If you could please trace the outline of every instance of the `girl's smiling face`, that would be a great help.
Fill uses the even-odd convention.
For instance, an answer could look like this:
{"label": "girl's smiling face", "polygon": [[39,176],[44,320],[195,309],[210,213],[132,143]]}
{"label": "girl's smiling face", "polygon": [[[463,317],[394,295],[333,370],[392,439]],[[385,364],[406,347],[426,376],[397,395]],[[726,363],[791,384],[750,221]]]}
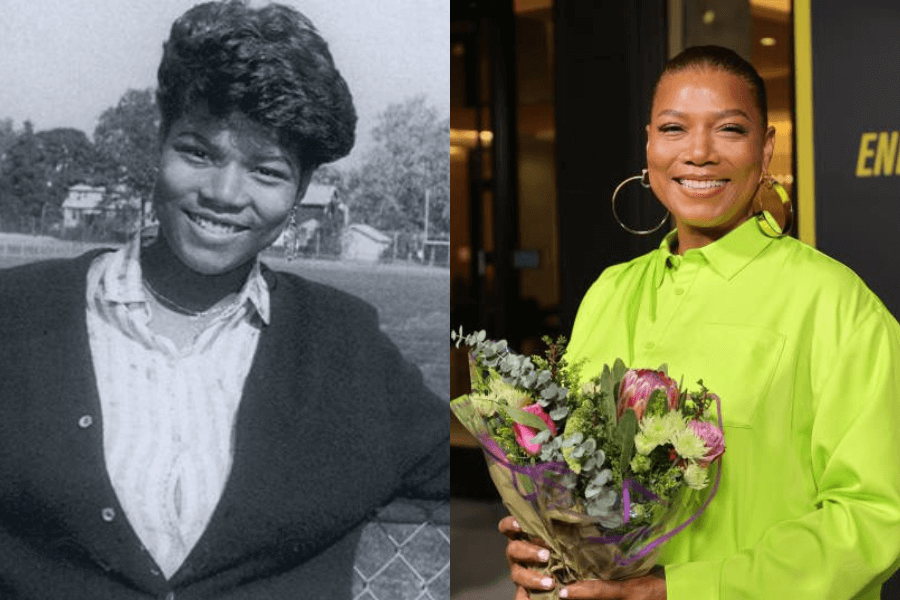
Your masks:
{"label": "girl's smiling face", "polygon": [[651,186],[655,194],[674,216],[678,230],[679,252],[707,244],[726,234],[752,215],[753,198],[772,157],[775,130],[764,123],[749,84],[741,78],[724,70],[713,68],[689,68],[665,75],[658,84],[648,127],[647,162]]}
{"label": "girl's smiling face", "polygon": [[224,119],[214,118],[205,111],[196,111],[172,123],[161,145],[160,171],[154,193],[154,206],[163,234],[176,255],[191,269],[204,274],[216,274],[229,271],[252,259],[262,250],[274,242],[283,228],[293,205],[303,197],[313,170],[304,171],[299,161],[278,144],[271,132],[239,115]]}

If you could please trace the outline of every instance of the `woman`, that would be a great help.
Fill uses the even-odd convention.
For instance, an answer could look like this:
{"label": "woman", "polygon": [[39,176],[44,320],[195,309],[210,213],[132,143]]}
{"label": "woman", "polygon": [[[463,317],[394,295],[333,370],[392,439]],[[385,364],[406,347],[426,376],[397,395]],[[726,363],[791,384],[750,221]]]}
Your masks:
{"label": "woman", "polygon": [[[676,228],[656,251],[605,271],[584,298],[573,331],[568,358],[586,361],[584,377],[591,377],[617,356],[634,366],[668,364],[670,373],[683,375],[685,383],[701,379],[722,398],[727,447],[718,494],[700,519],[665,544],[656,572],[625,582],[578,582],[561,588],[560,597],[672,600],[779,599],[877,600],[881,584],[900,563],[900,404],[895,400],[900,384],[900,328],[882,304],[851,270],[792,238],[766,235],[754,202],[772,156],[775,131],[767,122],[764,82],[751,66],[731,51],[713,46],[687,49],[668,63],[657,83],[647,133],[647,164],[651,189],[674,217]],[[526,590],[555,587],[527,567],[542,563],[541,547],[514,539],[518,528],[511,517],[501,521],[501,530],[512,538],[507,549],[520,599],[529,597]]]}
{"label": "woman", "polygon": [[397,495],[444,499],[449,491],[448,407],[424,387],[421,377],[380,330],[372,307],[339,291],[266,268],[257,257],[284,229],[318,165],[338,159],[351,150],[356,119],[351,97],[321,37],[306,17],[280,4],[253,9],[237,1],[197,5],[174,23],[159,70],[158,102],[162,113],[159,176],[153,198],[161,235],[143,248],[138,237],[121,250],[32,265],[0,273],[0,482],[0,597],[13,599],[266,598],[351,598],[355,544],[361,524],[371,512]]}

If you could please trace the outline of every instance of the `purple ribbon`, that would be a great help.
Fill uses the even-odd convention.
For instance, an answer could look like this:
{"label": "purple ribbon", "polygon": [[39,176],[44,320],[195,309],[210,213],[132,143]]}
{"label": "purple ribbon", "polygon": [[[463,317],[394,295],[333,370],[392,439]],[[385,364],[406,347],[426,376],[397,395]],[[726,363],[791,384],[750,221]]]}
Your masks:
{"label": "purple ribbon", "polygon": [[486,454],[491,458],[513,472],[512,482],[517,492],[526,500],[533,501],[538,498],[538,487],[531,493],[527,493],[519,487],[518,479],[515,474],[525,475],[533,480],[536,484],[552,487],[560,491],[566,491],[566,487],[548,476],[547,473],[554,473],[559,476],[572,472],[564,462],[551,462],[528,466],[515,465],[509,461],[505,453],[493,439],[485,434],[480,437],[480,441]]}
{"label": "purple ribbon", "polygon": [[[549,487],[563,492],[568,489],[549,475],[558,476],[573,473],[564,462],[551,462],[528,466],[512,464],[501,447],[487,434],[482,434],[479,440],[487,456],[511,471],[512,482],[516,490],[525,500],[534,501],[538,498],[540,486]],[[721,478],[721,455],[716,460],[718,466],[714,483],[711,491],[699,509],[683,522],[667,533],[653,540],[629,558],[616,557],[616,562],[622,566],[627,566],[642,559],[661,545],[683,530],[703,513],[717,493]],[[666,503],[651,491],[632,479],[626,478],[623,482],[622,500],[623,504],[623,523],[628,523],[630,519],[632,494],[638,493],[655,502]],[[607,544],[618,544],[641,538],[650,531],[651,527],[644,527],[624,535],[586,538],[588,542]],[[520,488],[517,474],[529,477],[536,484],[534,492],[527,492]],[[715,396],[719,430],[724,430],[720,399]],[[552,505],[548,508],[567,508],[559,505]]]}
{"label": "purple ribbon", "polygon": [[[622,566],[627,566],[641,559],[680,532],[695,520],[703,513],[717,493],[721,478],[721,455],[715,459],[718,463],[715,481],[710,493],[698,510],[682,523],[669,532],[655,539],[631,557],[624,559],[616,558],[616,562]],[[588,540],[600,543],[620,543],[628,538],[635,539],[648,530],[647,527],[624,536],[619,536],[617,541],[615,537],[605,538],[588,538]],[[721,400],[715,396],[719,430],[725,431],[721,412]],[[626,483],[625,490],[626,495],[628,487]]]}

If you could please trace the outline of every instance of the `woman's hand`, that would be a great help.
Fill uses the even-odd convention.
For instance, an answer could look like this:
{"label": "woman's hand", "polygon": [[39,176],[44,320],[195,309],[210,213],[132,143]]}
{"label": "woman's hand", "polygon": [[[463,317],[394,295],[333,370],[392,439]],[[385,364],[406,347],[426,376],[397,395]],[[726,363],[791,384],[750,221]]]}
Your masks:
{"label": "woman's hand", "polygon": [[[517,586],[516,600],[526,600],[530,598],[528,590],[548,590],[556,586],[556,581],[530,568],[530,566],[545,564],[549,558],[549,550],[542,546],[540,539],[534,543],[516,539],[522,530],[514,517],[508,516],[499,522],[499,531],[510,538],[506,552],[510,565],[512,579]],[[608,581],[594,580],[574,582],[563,587],[559,594],[561,598],[592,600],[666,600],[665,574],[662,567],[657,567],[649,575],[624,581]]]}
{"label": "woman's hand", "polygon": [[547,590],[554,588],[557,583],[552,578],[529,568],[530,566],[547,564],[550,556],[549,550],[541,545],[539,540],[535,543],[517,539],[522,533],[521,528],[514,517],[508,516],[501,520],[499,524],[499,531],[509,538],[506,551],[512,579],[517,586],[516,600],[525,600],[529,598],[526,589]]}

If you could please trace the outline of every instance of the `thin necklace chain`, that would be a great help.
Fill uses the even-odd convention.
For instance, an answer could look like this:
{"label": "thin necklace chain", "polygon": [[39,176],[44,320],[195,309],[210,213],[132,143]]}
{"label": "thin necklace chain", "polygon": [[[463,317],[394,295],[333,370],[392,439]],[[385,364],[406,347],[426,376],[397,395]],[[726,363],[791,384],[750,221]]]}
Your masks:
{"label": "thin necklace chain", "polygon": [[232,307],[235,303],[231,303],[221,306],[214,306],[208,309],[201,311],[192,310],[181,305],[162,294],[152,286],[148,279],[142,278],[144,286],[158,303],[165,308],[182,315],[195,319],[207,318],[216,316],[224,312]]}

